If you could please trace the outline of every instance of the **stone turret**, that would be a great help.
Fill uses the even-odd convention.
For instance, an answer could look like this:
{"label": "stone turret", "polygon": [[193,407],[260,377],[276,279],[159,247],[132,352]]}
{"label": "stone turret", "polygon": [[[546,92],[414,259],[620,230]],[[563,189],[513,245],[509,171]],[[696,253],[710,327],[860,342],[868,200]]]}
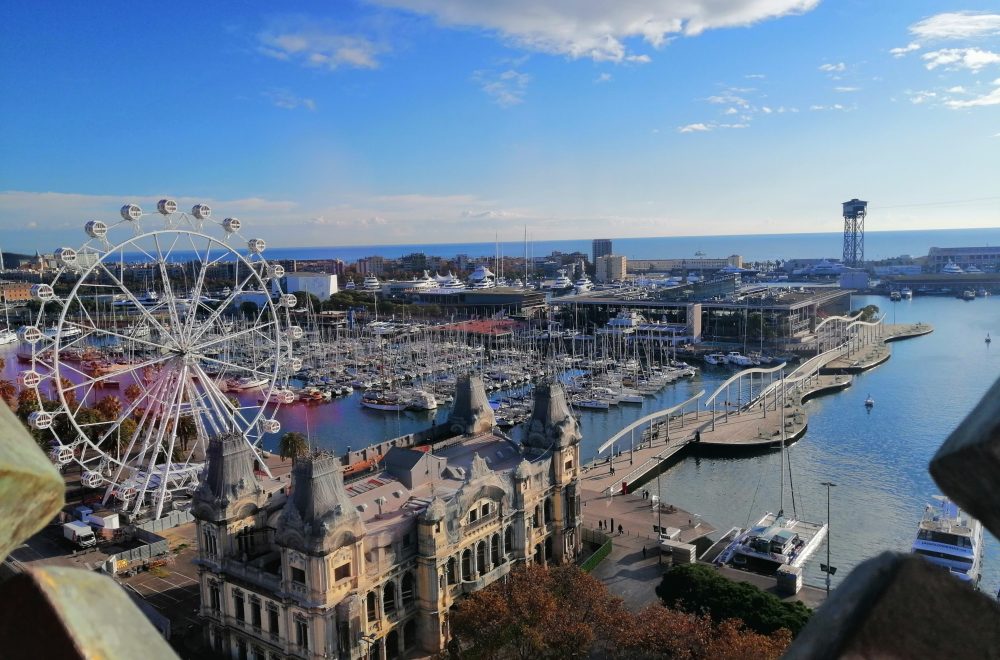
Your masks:
{"label": "stone turret", "polygon": [[495,424],[495,415],[490,405],[481,376],[464,375],[459,377],[457,381],[454,407],[448,419],[449,428],[455,433],[459,433],[471,435],[490,431]]}
{"label": "stone turret", "polygon": [[201,476],[201,482],[194,496],[192,514],[202,520],[219,522],[235,517],[239,508],[249,501],[260,507],[264,492],[254,473],[254,456],[245,437],[236,432],[228,432],[210,440],[207,452],[207,464]]}
{"label": "stone turret", "polygon": [[561,449],[578,444],[583,439],[578,422],[571,412],[563,385],[557,382],[540,384],[535,388],[533,411],[522,443],[524,447],[541,450]]}
{"label": "stone turret", "polygon": [[276,537],[280,544],[309,553],[325,554],[345,545],[354,542],[365,535],[365,527],[360,514],[351,501],[345,489],[341,465],[334,456],[327,454],[319,454],[298,459],[292,473],[292,491],[278,523]]}

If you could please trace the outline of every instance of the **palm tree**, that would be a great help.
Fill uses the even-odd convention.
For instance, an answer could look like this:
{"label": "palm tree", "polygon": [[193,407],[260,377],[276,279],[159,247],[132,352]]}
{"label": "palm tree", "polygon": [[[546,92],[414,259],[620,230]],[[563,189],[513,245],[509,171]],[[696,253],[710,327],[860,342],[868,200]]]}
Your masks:
{"label": "palm tree", "polygon": [[137,383],[132,383],[125,388],[124,394],[126,398],[130,403],[135,401],[141,394],[142,390]]}
{"label": "palm tree", "polygon": [[117,419],[122,411],[122,405],[119,399],[115,396],[111,395],[107,395],[97,403],[96,408],[98,411],[106,420],[111,421]]}
{"label": "palm tree", "polygon": [[279,444],[279,454],[282,459],[292,459],[293,465],[298,457],[306,455],[309,451],[309,447],[307,439],[302,433],[296,432],[286,432],[281,438]]}
{"label": "palm tree", "polygon": [[[68,406],[73,407],[76,402],[76,391],[74,388],[74,383],[64,376],[59,379],[59,388],[63,393],[66,402]],[[57,399],[58,393],[53,391],[53,397]]]}

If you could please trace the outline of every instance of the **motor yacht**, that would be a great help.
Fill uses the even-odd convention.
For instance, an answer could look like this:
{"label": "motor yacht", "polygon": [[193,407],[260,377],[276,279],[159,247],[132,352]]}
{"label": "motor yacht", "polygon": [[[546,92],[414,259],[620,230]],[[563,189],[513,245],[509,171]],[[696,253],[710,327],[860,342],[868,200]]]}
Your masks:
{"label": "motor yacht", "polygon": [[574,283],[574,287],[575,293],[579,294],[584,293],[593,289],[593,283],[586,274],[582,274],[580,278]]}
{"label": "motor yacht", "polygon": [[958,506],[947,497],[936,495],[937,504],[927,504],[911,551],[932,563],[948,570],[956,577],[977,587],[981,577],[981,567],[983,548],[983,529],[981,523],[960,510]]}
{"label": "motor yacht", "polygon": [[479,265],[469,277],[469,287],[473,289],[479,289],[492,288],[496,286],[496,275],[484,265]]}
{"label": "motor yacht", "polygon": [[941,268],[941,273],[948,274],[961,274],[965,272],[960,266],[949,260],[947,264]]}
{"label": "motor yacht", "polygon": [[381,284],[377,277],[373,275],[368,275],[364,280],[362,285],[364,290],[369,291],[377,291],[381,289]]}
{"label": "motor yacht", "polygon": [[574,284],[567,276],[567,271],[561,268],[558,272],[558,277],[549,284],[548,289],[555,293],[564,292],[573,288]]}

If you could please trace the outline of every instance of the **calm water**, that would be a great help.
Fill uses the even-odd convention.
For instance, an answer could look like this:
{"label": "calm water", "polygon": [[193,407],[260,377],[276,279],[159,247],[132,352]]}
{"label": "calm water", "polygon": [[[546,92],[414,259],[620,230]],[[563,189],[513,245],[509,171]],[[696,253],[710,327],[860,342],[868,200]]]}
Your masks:
{"label": "calm water", "polygon": [[[697,251],[716,258],[738,253],[747,261],[758,261],[795,258],[839,258],[842,253],[842,234],[838,233],[662,237],[613,239],[614,252],[632,259],[692,258]],[[926,255],[930,247],[1000,245],[1000,228],[880,232],[871,230],[865,234],[865,254],[868,259],[879,259],[908,254],[914,256]],[[373,254],[395,259],[414,252],[449,258],[461,253],[472,257],[496,255],[495,243],[463,243],[459,244],[426,244],[269,248],[265,255],[269,260],[288,259],[340,259],[348,263]],[[554,251],[591,253],[591,241],[571,240],[533,241],[529,247],[530,254],[536,257],[547,255]],[[500,243],[500,251],[504,256],[523,257],[525,246],[515,230],[509,241]],[[175,261],[192,258],[194,254],[178,251],[174,256]],[[146,259],[137,255],[136,260]]]}
{"label": "calm water", "polygon": [[[852,389],[809,402],[809,432],[790,451],[799,517],[819,521],[826,518],[826,490],[818,484],[827,480],[838,484],[832,494],[832,564],[838,567],[837,581],[859,562],[884,550],[908,551],[925,503],[938,491],[925,468],[937,448],[1000,374],[1000,343],[991,349],[983,341],[987,331],[1000,339],[1000,296],[966,302],[954,298],[926,297],[894,303],[880,297],[856,297],[853,308],[874,302],[900,322],[927,321],[936,327],[932,335],[894,344],[892,360],[868,373],[858,376]],[[778,453],[748,458],[686,458],[666,471],[660,479],[662,497],[724,529],[756,520],[765,511],[778,509]],[[387,413],[361,408],[356,394],[328,405],[284,407],[279,413],[284,430],[307,430],[314,444],[339,452],[418,430],[447,417],[446,407],[432,413]],[[589,459],[605,439],[636,418],[686,399],[702,388],[710,390],[732,372],[708,368],[693,379],[681,381],[639,406],[621,406],[608,412],[582,412],[583,456]],[[992,594],[1000,587],[1000,543],[987,533],[983,585]],[[817,566],[826,554],[823,546],[807,566],[806,582],[819,586],[824,580]],[[2,351],[8,357],[4,376],[13,377],[19,368],[11,345]],[[862,404],[869,392],[877,403],[869,415]],[[786,480],[785,510],[793,510]],[[271,450],[278,439],[269,438]]]}

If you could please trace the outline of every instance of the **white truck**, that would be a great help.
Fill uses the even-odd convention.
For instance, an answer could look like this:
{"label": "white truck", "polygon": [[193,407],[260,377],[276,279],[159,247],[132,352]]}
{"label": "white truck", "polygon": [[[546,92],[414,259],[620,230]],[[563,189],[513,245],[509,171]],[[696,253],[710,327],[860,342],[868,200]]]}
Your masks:
{"label": "white truck", "polygon": [[74,521],[63,524],[63,529],[64,537],[81,549],[93,547],[96,545],[96,538],[90,526],[83,522],[79,521]]}

